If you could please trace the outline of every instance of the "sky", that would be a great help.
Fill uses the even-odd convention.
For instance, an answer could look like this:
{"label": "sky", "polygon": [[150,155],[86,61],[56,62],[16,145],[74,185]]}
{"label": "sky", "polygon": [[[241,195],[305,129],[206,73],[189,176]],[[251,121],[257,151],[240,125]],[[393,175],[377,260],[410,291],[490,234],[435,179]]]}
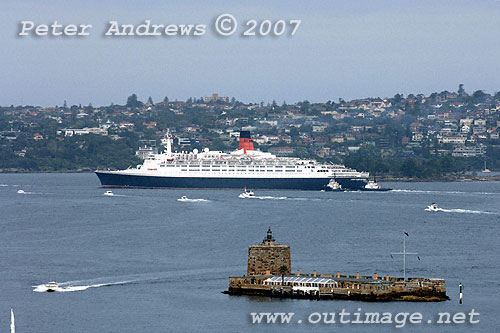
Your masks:
{"label": "sky", "polygon": [[[102,0],[44,0],[2,0],[0,4],[0,105],[62,105],[65,99],[68,104],[95,105],[124,104],[128,96],[134,93],[144,102],[150,95],[156,103],[166,96],[171,100],[208,96],[215,92],[247,102],[273,101],[292,103],[306,99],[313,102],[370,97],[391,97],[398,93],[428,94],[445,90],[456,91],[461,82],[469,92],[481,89],[492,94],[500,90],[500,0],[428,0],[272,1],[236,1]],[[186,36],[104,36],[110,20],[123,24],[140,24],[149,19],[154,24],[206,24],[206,34],[198,37]],[[52,24],[55,20],[63,24],[93,24],[89,37],[19,36],[20,21],[32,21],[36,24]],[[300,19],[301,23],[294,35],[241,37],[246,21],[251,21]],[[237,33],[228,37],[218,36],[214,30],[215,19],[222,13],[232,14],[239,23]]]}

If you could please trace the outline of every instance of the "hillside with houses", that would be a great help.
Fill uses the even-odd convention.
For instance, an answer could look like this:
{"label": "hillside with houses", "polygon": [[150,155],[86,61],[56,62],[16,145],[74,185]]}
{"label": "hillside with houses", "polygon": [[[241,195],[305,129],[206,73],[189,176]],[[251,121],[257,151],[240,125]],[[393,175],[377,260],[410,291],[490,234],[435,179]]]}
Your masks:
{"label": "hillside with houses", "polygon": [[500,93],[491,94],[481,91],[467,92],[461,84],[455,92],[444,91],[433,93],[428,96],[422,94],[396,95],[390,98],[366,98],[347,101],[342,99],[319,102],[302,101],[292,104],[272,102],[267,104],[263,102],[249,103],[216,94],[207,97],[191,98],[185,101],[171,100],[166,96],[161,102],[148,97],[144,103],[133,93],[123,105],[114,104],[99,107],[78,105],[46,107],[42,106],[18,106],[0,107],[0,168],[3,172],[90,171],[99,168],[123,168],[141,163],[145,155],[162,149],[160,142],[169,130],[175,137],[175,149],[182,151],[204,148],[226,151],[236,149],[240,129],[251,130],[257,148],[281,156],[297,156],[341,163],[383,177],[422,179],[457,179],[486,168],[500,170]]}

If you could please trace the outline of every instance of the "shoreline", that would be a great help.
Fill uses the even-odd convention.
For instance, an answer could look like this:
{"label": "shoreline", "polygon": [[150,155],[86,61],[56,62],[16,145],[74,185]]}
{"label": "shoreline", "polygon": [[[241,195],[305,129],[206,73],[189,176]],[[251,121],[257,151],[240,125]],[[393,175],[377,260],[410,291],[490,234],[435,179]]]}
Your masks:
{"label": "shoreline", "polygon": [[418,178],[396,177],[385,177],[381,176],[376,179],[383,183],[384,182],[457,182],[480,181],[500,181],[500,175],[497,175],[488,177],[480,176],[476,176],[470,175],[470,177],[454,177],[432,178]]}
{"label": "shoreline", "polygon": [[45,171],[47,170],[41,171],[34,171],[20,170],[4,169],[0,169],[0,174],[38,174],[42,173],[53,174],[59,173],[63,174],[70,173],[94,173],[95,171],[96,170],[86,169],[67,170],[51,171]]}
{"label": "shoreline", "polygon": [[[445,176],[437,178],[421,178],[403,177],[381,176],[377,176],[377,180],[380,182],[416,182],[414,183],[423,182],[454,182],[477,181],[500,181],[500,173],[499,175],[485,176],[471,175],[463,176],[465,175],[457,176]],[[61,173],[59,174],[78,173],[93,173],[97,170],[88,169],[86,168],[84,169],[67,170],[51,171],[33,171],[13,169],[0,169],[0,174],[40,174],[45,173],[50,174],[54,174]]]}

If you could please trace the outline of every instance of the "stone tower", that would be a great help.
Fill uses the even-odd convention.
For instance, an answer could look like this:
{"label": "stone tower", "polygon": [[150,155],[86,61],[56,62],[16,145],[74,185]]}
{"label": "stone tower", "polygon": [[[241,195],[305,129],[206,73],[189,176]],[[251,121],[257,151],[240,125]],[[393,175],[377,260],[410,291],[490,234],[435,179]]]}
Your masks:
{"label": "stone tower", "polygon": [[270,271],[270,274],[275,275],[281,275],[280,267],[284,265],[288,268],[287,269],[284,274],[286,275],[290,275],[291,269],[291,263],[290,246],[286,245],[281,245],[275,244],[275,239],[273,238],[271,228],[269,228],[266,237],[261,245],[253,245],[249,246],[248,259],[247,275],[265,275],[266,271]]}

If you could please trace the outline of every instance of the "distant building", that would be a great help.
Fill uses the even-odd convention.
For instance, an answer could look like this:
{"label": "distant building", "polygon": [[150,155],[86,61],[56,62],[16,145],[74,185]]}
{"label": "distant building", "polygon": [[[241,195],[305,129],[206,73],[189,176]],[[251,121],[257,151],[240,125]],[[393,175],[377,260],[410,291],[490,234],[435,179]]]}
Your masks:
{"label": "distant building", "polygon": [[277,156],[289,156],[294,154],[294,148],[288,147],[273,147],[271,148],[267,151]]}
{"label": "distant building", "polygon": [[486,152],[484,148],[484,146],[480,145],[478,146],[472,146],[468,147],[464,146],[462,147],[458,147],[453,150],[452,156],[457,157],[471,157],[484,156]]}
{"label": "distant building", "polygon": [[175,138],[177,139],[179,145],[182,146],[191,145],[191,140],[190,138],[186,138],[179,137]]}
{"label": "distant building", "polygon": [[439,143],[446,143],[459,144],[464,145],[467,140],[467,137],[465,136],[445,136],[439,139]]}
{"label": "distant building", "polygon": [[14,151],[14,154],[17,156],[22,157],[24,158],[26,154],[27,150],[25,149],[23,149],[19,151]]}
{"label": "distant building", "polygon": [[326,130],[327,126],[323,125],[313,125],[312,127],[312,131],[316,133],[322,132]]}
{"label": "distant building", "polygon": [[127,122],[120,122],[119,127],[121,129],[133,129],[135,125],[133,124],[135,123]]}
{"label": "distant building", "polygon": [[264,138],[266,143],[271,144],[278,144],[280,142],[280,138],[278,136],[272,135],[265,135],[261,137]]}
{"label": "distant building", "polygon": [[107,136],[108,134],[108,130],[104,128],[84,128],[82,129],[62,129],[57,131],[57,135],[63,135],[64,133],[64,136],[69,137],[76,135],[84,135],[91,134]]}
{"label": "distant building", "polygon": [[211,102],[219,102],[217,101],[228,102],[229,100],[229,98],[225,96],[219,96],[218,93],[213,93],[212,96],[203,98],[205,99],[203,100],[208,103]]}

